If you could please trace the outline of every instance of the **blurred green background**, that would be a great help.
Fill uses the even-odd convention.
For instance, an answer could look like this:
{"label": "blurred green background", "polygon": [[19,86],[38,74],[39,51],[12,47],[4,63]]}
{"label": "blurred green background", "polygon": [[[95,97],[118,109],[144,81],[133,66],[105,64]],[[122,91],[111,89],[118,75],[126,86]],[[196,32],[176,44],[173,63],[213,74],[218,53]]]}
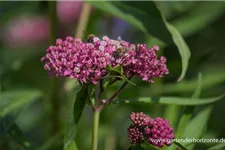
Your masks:
{"label": "blurred green background", "polygon": [[[0,87],[1,93],[6,93],[3,100],[3,94],[1,94],[0,100],[1,109],[8,105],[6,99],[13,99],[11,107],[5,118],[1,118],[0,137],[0,150],[18,150],[23,149],[18,140],[10,132],[11,128],[16,124],[31,143],[43,149],[63,149],[63,135],[66,126],[70,105],[73,100],[78,88],[75,80],[58,78],[60,90],[59,98],[54,102],[48,100],[49,93],[51,86],[50,78],[47,71],[43,69],[43,64],[40,60],[49,44],[50,36],[49,12],[48,8],[49,4],[47,1],[21,2],[2,2],[0,4]],[[221,95],[225,90],[225,2],[202,2],[188,1],[184,2],[166,1],[155,2],[167,21],[174,25],[181,34],[189,47],[191,52],[191,56],[188,69],[185,78],[180,82],[176,82],[181,72],[181,59],[175,44],[165,43],[149,34],[143,32],[138,28],[130,23],[129,19],[136,16],[129,13],[126,14],[127,19],[120,17],[113,7],[107,11],[102,7],[100,2],[90,2],[93,5],[88,22],[87,27],[84,31],[84,39],[90,34],[94,34],[100,37],[106,35],[116,40],[119,35],[123,39],[135,43],[145,43],[149,46],[153,46],[157,43],[161,48],[160,55],[165,55],[169,61],[167,62],[170,73],[160,80],[155,80],[154,84],[143,82],[137,77],[133,80],[138,86],[128,85],[125,89],[119,96],[119,98],[127,98],[159,96],[191,97],[195,89],[200,71],[202,75],[202,87],[201,98],[214,97]],[[102,112],[100,121],[99,142],[99,150],[124,150],[129,146],[126,129],[129,125],[129,114],[134,111],[142,111],[153,117],[159,116],[168,118],[174,127],[176,127],[180,118],[184,106],[170,105],[150,104],[128,105],[110,105]],[[76,31],[82,9],[85,2],[72,1],[68,2],[64,1],[58,1],[56,9],[57,15],[57,38],[63,38],[68,35],[74,36]],[[223,99],[213,104],[213,109],[208,117],[204,132],[203,137],[214,138],[225,138],[225,99]],[[84,150],[91,148],[92,123],[92,112],[90,107],[86,107],[82,115],[77,131],[76,142],[79,149]],[[13,91],[27,90],[27,96],[36,97],[24,102],[22,96],[13,97]],[[199,150],[204,150],[216,143],[198,143],[194,149]],[[141,8],[146,11],[151,9],[148,2],[138,2],[137,10]],[[150,28],[153,23],[148,21],[151,16],[151,10],[148,15],[139,15],[141,22],[148,22]],[[109,95],[118,88],[119,84],[112,86],[108,93]],[[206,106],[198,106],[195,110],[194,115],[202,110]],[[154,29],[154,33],[161,32],[160,27]],[[112,2],[109,6],[122,8]],[[41,93],[34,91],[41,91]]]}

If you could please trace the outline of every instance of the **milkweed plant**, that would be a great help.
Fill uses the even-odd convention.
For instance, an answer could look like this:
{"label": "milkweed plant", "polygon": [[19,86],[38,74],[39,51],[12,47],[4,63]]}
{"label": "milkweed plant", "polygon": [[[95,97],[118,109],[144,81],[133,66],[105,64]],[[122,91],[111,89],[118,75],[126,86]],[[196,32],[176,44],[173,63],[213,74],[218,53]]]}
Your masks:
{"label": "milkweed plant", "polygon": [[[97,138],[98,130],[99,115],[103,109],[107,109],[107,105],[111,104],[118,94],[125,88],[128,83],[132,84],[131,79],[136,76],[140,78],[144,81],[154,83],[153,78],[160,78],[169,73],[169,71],[166,65],[166,59],[164,56],[158,57],[156,52],[160,49],[157,45],[152,47],[147,47],[146,44],[133,44],[119,38],[117,40],[111,39],[105,35],[101,38],[92,35],[91,34],[87,40],[83,42],[80,38],[67,37],[64,39],[56,39],[56,44],[47,48],[45,56],[40,60],[44,63],[44,68],[49,72],[50,76],[55,76],[68,77],[72,79],[76,79],[85,91],[83,94],[85,94],[88,102],[91,106],[94,113],[93,134],[93,138]],[[172,144],[171,139],[174,139],[173,129],[170,125],[168,120],[158,117],[154,119],[148,116],[142,112],[138,113],[132,112],[130,118],[133,124],[128,127],[127,131],[130,143],[133,144],[141,144],[145,139],[149,143],[157,147],[161,147]],[[102,97],[103,93],[107,90],[108,87],[117,82],[121,82],[124,81],[120,88],[113,93],[110,97]],[[93,150],[97,150],[97,140],[93,139]],[[156,141],[156,139],[160,139],[163,141]]]}
{"label": "milkweed plant", "polygon": [[[84,136],[80,136],[79,140],[91,147],[94,150],[102,149],[102,139],[101,116],[104,121],[104,112],[109,110],[111,105],[116,104],[122,109],[126,108],[121,104],[134,105],[135,109],[116,114],[118,110],[109,111],[107,121],[112,121],[114,116],[116,118],[122,116],[127,121],[117,123],[121,132],[119,136],[126,136],[122,146],[115,142],[122,142],[114,135],[109,135],[114,137],[113,143],[106,148],[108,150],[117,150],[116,147],[110,149],[111,146],[116,146],[120,145],[124,150],[154,150],[158,149],[165,150],[193,150],[196,142],[190,141],[182,141],[182,139],[198,139],[204,136],[216,137],[213,135],[204,134],[209,116],[212,110],[211,104],[223,98],[225,95],[209,98],[200,98],[201,91],[203,87],[206,89],[217,84],[222,84],[217,81],[224,81],[224,69],[219,70],[223,73],[212,71],[210,73],[216,73],[216,80],[213,75],[213,81],[210,77],[205,78],[204,87],[202,80],[202,73],[199,73],[198,80],[189,80],[182,82],[169,84],[165,81],[168,94],[181,91],[190,92],[194,91],[191,97],[163,96],[162,87],[158,88],[166,78],[173,74],[176,69],[174,65],[169,66],[172,59],[164,52],[165,43],[173,45],[178,51],[181,57],[181,62],[176,60],[176,64],[181,64],[181,73],[178,82],[183,80],[188,70],[189,60],[191,56],[190,50],[182,35],[196,32],[198,29],[193,28],[192,23],[189,23],[192,13],[185,23],[188,27],[180,26],[178,31],[175,26],[169,23],[155,2],[149,1],[141,4],[136,2],[110,2],[106,1],[102,2],[65,2],[65,5],[59,2],[49,1],[47,10],[49,10],[49,18],[44,17],[44,26],[25,20],[25,25],[31,28],[25,30],[30,36],[14,36],[24,32],[24,23],[20,23],[15,35],[7,33],[6,43],[10,43],[12,47],[17,47],[24,44],[35,45],[38,40],[42,41],[49,38],[50,42],[45,48],[41,47],[43,53],[38,57],[38,61],[42,66],[41,70],[47,74],[47,78],[50,82],[46,96],[46,105],[48,102],[52,110],[49,116],[51,120],[51,131],[47,135],[54,135],[50,140],[43,144],[40,150],[58,150],[59,147],[65,150],[78,150],[79,146],[76,142],[79,132],[82,132],[89,124],[81,127],[82,119],[88,117],[88,121],[92,121],[91,127],[84,131]],[[21,92],[1,92],[1,99],[4,102],[0,106],[1,111],[0,114],[0,134],[7,132],[13,137],[27,150],[38,150],[26,138],[15,122],[15,118],[18,116],[19,108],[42,95],[40,91],[36,92],[28,92],[24,90]],[[148,39],[142,42],[134,42],[126,39],[122,33],[117,39],[115,35],[104,33],[102,37],[95,33],[88,36],[83,33],[88,30],[87,25],[90,18],[95,9],[110,13],[115,16],[118,16],[141,31],[150,35],[150,44]],[[155,90],[157,94],[149,95],[145,88],[142,92],[150,97],[137,96],[133,97],[134,93],[125,95],[129,96],[125,101],[121,95],[131,88],[141,90],[143,89],[143,85],[149,85],[152,87],[147,90]],[[69,29],[62,37],[63,32],[57,30],[73,26],[77,22],[75,36],[72,36]],[[204,7],[208,9],[204,12],[202,6],[200,12],[205,16],[210,15],[208,8],[214,7],[214,5],[204,3]],[[222,150],[225,145],[217,142],[209,150]],[[41,39],[34,36],[34,32],[38,36],[43,27],[44,36]],[[107,128],[107,134],[111,134],[108,130],[116,131],[116,126],[110,125],[110,129]],[[67,89],[66,85],[69,82],[73,84],[73,88]],[[207,21],[199,21],[202,25],[193,24],[200,28]],[[216,7],[214,15],[220,11],[220,7]],[[82,115],[85,109],[88,110],[89,115]],[[91,131],[91,144],[89,144],[89,131]],[[126,28],[126,25],[118,23],[121,28]],[[177,26],[180,25],[180,21],[173,23]],[[203,106],[199,110],[195,107],[199,105]],[[143,108],[137,104],[142,104],[147,105]],[[165,108],[163,116],[159,113]],[[63,126],[65,124],[65,131],[62,132]],[[12,37],[17,37],[17,39],[12,41]],[[199,20],[208,18],[198,17]],[[189,8],[185,7],[185,14]],[[65,138],[59,140],[58,136]],[[170,51],[171,55],[177,55]],[[97,18],[93,16],[92,21]],[[198,6],[191,9],[198,9]],[[3,77],[2,70],[0,76]],[[11,101],[7,99],[16,99]],[[178,19],[183,16],[179,15]],[[171,20],[176,20],[176,17]],[[160,107],[158,111],[158,104]],[[153,111],[157,113],[152,114]]]}
{"label": "milkweed plant", "polygon": [[[99,135],[99,126],[100,114],[110,105],[115,102],[119,102],[118,95],[124,91],[128,85],[138,87],[140,83],[137,84],[131,79],[138,78],[143,82],[154,84],[157,79],[162,78],[170,73],[167,64],[167,58],[160,53],[160,46],[157,45],[149,47],[144,43],[133,43],[125,40],[119,36],[116,40],[105,35],[101,37],[91,34],[85,39],[80,38],[82,30],[85,25],[81,17],[78,27],[76,37],[68,36],[64,38],[60,38],[52,37],[52,45],[46,49],[46,53],[41,59],[44,65],[44,69],[49,72],[50,77],[58,77],[67,78],[70,80],[76,80],[79,84],[80,90],[77,94],[74,102],[72,122],[77,126],[82,115],[83,109],[87,104],[93,112],[92,145],[92,150],[98,150]],[[139,146],[147,150],[156,149],[169,149],[175,145],[175,148],[186,150],[188,145],[183,142],[176,141],[177,138],[184,138],[184,133],[196,105],[209,104],[222,98],[208,99],[204,101],[198,101],[201,88],[200,80],[197,85],[195,93],[193,95],[194,100],[184,99],[184,101],[180,101],[175,98],[164,99],[161,103],[168,104],[190,105],[184,108],[184,113],[181,117],[177,128],[174,122],[170,123],[169,118],[159,116],[154,117],[143,111],[136,112],[130,112],[129,116],[130,124],[125,128],[127,139],[129,143],[127,150],[132,150]],[[161,18],[166,26],[166,31],[170,32],[173,41],[179,50],[182,58],[182,72],[178,81],[182,80],[186,72],[190,55],[190,50],[180,34],[174,27],[167,22]],[[64,143],[64,149],[69,149],[76,146],[74,136]],[[109,95],[105,94],[114,84],[121,85]],[[70,130],[65,133],[70,135]],[[92,11],[89,8],[89,13]],[[201,81],[201,74],[199,78]],[[154,4],[154,9],[156,8]]]}

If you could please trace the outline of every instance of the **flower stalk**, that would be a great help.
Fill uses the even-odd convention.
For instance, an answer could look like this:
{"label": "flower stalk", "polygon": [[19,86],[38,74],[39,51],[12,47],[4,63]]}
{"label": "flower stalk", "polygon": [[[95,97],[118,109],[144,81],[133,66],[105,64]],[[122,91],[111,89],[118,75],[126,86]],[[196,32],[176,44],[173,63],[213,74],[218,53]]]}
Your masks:
{"label": "flower stalk", "polygon": [[[59,122],[59,108],[60,110],[59,103],[59,81],[55,78],[57,77],[52,77],[50,81],[50,95],[49,100],[51,105],[52,113],[51,111],[52,125],[53,135],[57,133],[58,132],[60,127]],[[57,24],[56,7],[56,1],[49,1],[49,11],[50,29],[50,44],[54,44],[55,42],[56,37],[57,33]]]}
{"label": "flower stalk", "polygon": [[99,124],[100,112],[96,110],[94,112],[93,122],[93,126],[92,133],[93,131],[92,136],[92,150],[97,150],[98,144],[98,134]]}
{"label": "flower stalk", "polygon": [[87,26],[91,11],[91,7],[92,9],[91,5],[85,2],[84,3],[82,8],[82,12],[81,12],[78,24],[77,30],[75,36],[75,37],[80,38],[84,37],[83,36],[83,33],[85,30]]}

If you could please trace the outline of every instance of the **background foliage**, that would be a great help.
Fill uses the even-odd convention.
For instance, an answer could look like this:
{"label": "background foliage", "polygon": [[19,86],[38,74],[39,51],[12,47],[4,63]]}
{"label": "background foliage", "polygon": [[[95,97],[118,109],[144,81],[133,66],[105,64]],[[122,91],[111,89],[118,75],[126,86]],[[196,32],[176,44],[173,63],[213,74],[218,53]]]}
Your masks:
{"label": "background foliage", "polygon": [[[84,32],[84,39],[91,33],[100,36],[106,35],[115,39],[119,36],[128,41],[136,43],[147,43],[148,47],[157,44],[162,48],[160,54],[166,55],[168,61],[169,74],[160,80],[155,80],[155,84],[146,83],[137,78],[132,80],[137,86],[129,84],[119,96],[115,102],[102,112],[100,121],[99,144],[99,149],[116,150],[125,150],[129,145],[126,130],[129,124],[129,114],[133,111],[142,111],[153,117],[160,116],[169,119],[176,132],[176,136],[181,137],[198,138],[202,137],[209,138],[225,138],[225,120],[223,119],[225,102],[223,95],[225,90],[225,71],[224,48],[225,32],[224,28],[225,20],[225,2],[196,2],[192,1],[182,2],[108,2],[88,2],[93,6],[87,26]],[[76,127],[66,118],[71,117],[71,108],[76,94],[80,89],[75,80],[58,78],[55,85],[49,77],[48,72],[43,69],[43,65],[40,60],[49,44],[50,37],[48,33],[50,32],[48,21],[52,21],[49,16],[49,3],[45,1],[28,2],[0,2],[0,28],[1,32],[0,39],[0,86],[1,90],[0,101],[0,148],[5,150],[24,149],[33,149],[37,148],[42,150],[49,149],[63,149],[63,143],[76,137],[74,141],[69,145],[69,149],[91,149],[92,119],[92,112],[89,106],[85,108],[79,123]],[[76,31],[80,13],[83,3],[71,2],[80,7],[67,8],[65,12],[60,10],[59,6],[64,4],[57,3],[57,13],[58,19],[56,36],[62,38],[68,35],[74,36]],[[208,149],[217,143],[195,143],[188,145],[188,149]],[[52,101],[49,100],[51,91],[57,84],[59,92],[57,98]],[[48,26],[34,25],[36,20],[31,18],[41,17],[45,19]],[[29,16],[25,22],[14,21],[22,16]],[[118,88],[119,84],[110,88],[106,94],[110,94]],[[224,143],[213,149],[223,149]],[[18,26],[18,24],[23,24],[12,31],[12,27]],[[43,37],[37,33],[43,33]],[[61,13],[71,11],[71,13]],[[131,100],[128,104],[126,100]]]}

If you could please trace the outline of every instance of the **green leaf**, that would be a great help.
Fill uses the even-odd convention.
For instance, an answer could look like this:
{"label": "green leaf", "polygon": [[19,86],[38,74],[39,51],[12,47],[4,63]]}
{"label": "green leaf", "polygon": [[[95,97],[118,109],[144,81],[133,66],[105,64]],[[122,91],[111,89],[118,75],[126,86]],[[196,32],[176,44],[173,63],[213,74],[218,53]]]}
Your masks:
{"label": "green leaf", "polygon": [[125,77],[123,73],[123,69],[122,65],[121,65],[117,67],[112,67],[109,65],[107,65],[106,68],[108,71],[116,72],[120,74],[127,82],[133,85],[137,85],[136,84],[132,82],[127,78]]}
{"label": "green leaf", "polygon": [[[189,123],[186,128],[184,132],[184,137],[187,138],[194,138],[196,139],[201,138],[201,137],[207,126],[207,123],[210,116],[212,110],[212,106],[209,106],[205,108],[194,117]],[[193,146],[189,144],[191,143],[184,143],[184,145],[188,145]]]}
{"label": "green leaf", "polygon": [[189,150],[187,148],[180,143],[178,142],[173,142],[173,144],[174,144],[183,150]]}
{"label": "green leaf", "polygon": [[220,143],[215,145],[208,149],[206,150],[221,150],[225,148],[225,141],[224,143]]}
{"label": "green leaf", "polygon": [[67,146],[68,147],[64,150],[78,150],[78,148],[74,140]]}
{"label": "green leaf", "polygon": [[182,72],[178,80],[179,81],[181,81],[184,77],[187,71],[189,61],[191,54],[191,53],[188,46],[179,32],[176,28],[166,21],[166,20],[163,16],[163,19],[166,25],[172,36],[173,40],[177,47],[181,56],[182,66]]}
{"label": "green leaf", "polygon": [[204,98],[200,99],[196,98],[192,98],[174,97],[141,97],[136,99],[128,100],[118,100],[118,99],[112,102],[112,104],[150,104],[154,103],[159,104],[168,104],[185,105],[192,106],[197,105],[201,105],[213,103],[221,99],[225,96],[225,94],[222,95],[217,97],[209,98]]}
{"label": "green leaf", "polygon": [[17,142],[21,144],[25,150],[36,150],[37,148],[28,141],[27,138],[20,129],[17,125],[18,124],[14,123],[11,128],[10,128],[8,132]]}
{"label": "green leaf", "polygon": [[90,3],[95,7],[102,10],[112,14],[122,19],[136,27],[138,29],[149,35],[152,35],[160,39],[166,43],[169,44],[175,44],[177,47],[180,53],[182,60],[182,72],[178,80],[179,81],[181,81],[184,77],[186,73],[190,56],[190,51],[187,45],[183,39],[181,35],[177,29],[168,23],[163,15],[160,11],[156,6],[154,2],[150,1],[142,3],[138,2],[107,2],[103,1],[105,2],[88,2]]}
{"label": "green leaf", "polygon": [[78,94],[75,95],[75,100],[71,101],[69,106],[73,106],[69,108],[69,112],[66,129],[64,137],[64,149],[67,149],[68,147],[74,139],[76,135],[77,125],[81,116],[86,102],[88,87],[88,85],[84,84],[80,90],[78,86],[75,86],[73,93],[74,91]]}
{"label": "green leaf", "polygon": [[14,112],[19,110],[26,105],[31,103],[44,94],[37,90],[22,90],[20,91],[15,91],[1,92],[0,94],[1,99],[0,112],[0,118],[2,118],[9,114],[9,113]]}
{"label": "green leaf", "polygon": [[[177,133],[176,135],[178,138],[182,138],[183,137],[183,133],[193,113],[195,108],[195,106],[186,106],[184,109],[184,113],[183,113],[179,122]],[[200,72],[198,76],[198,81],[195,92],[193,93],[192,98],[199,98],[200,96],[201,91],[202,87],[202,76]]]}
{"label": "green leaf", "polygon": [[82,114],[86,101],[86,100],[88,97],[87,92],[88,94],[88,86],[89,85],[85,84],[81,87],[83,88],[77,93],[76,99],[74,105],[74,110],[73,114],[75,123],[77,125]]}

